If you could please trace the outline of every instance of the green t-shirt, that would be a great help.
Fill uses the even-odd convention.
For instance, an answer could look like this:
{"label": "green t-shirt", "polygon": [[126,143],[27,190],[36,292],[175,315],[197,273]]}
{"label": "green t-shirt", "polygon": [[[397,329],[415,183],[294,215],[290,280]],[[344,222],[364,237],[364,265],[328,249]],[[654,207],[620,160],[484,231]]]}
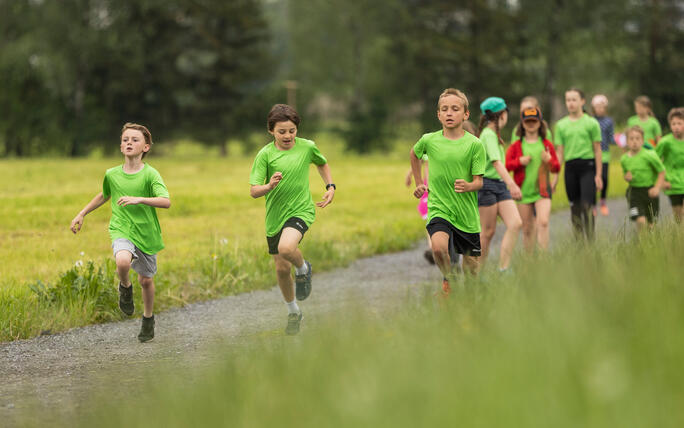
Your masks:
{"label": "green t-shirt", "polygon": [[[516,135],[518,125],[516,125],[513,130],[512,133],[510,143],[511,144],[521,139],[522,138]],[[551,131],[548,127],[547,129],[545,138],[550,142],[553,142],[553,139]]]}
{"label": "green t-shirt", "polygon": [[629,118],[627,123],[628,127],[634,126],[638,126],[642,128],[644,132],[644,140],[654,145],[655,145],[655,138],[662,136],[662,130],[660,125],[657,119],[653,117],[649,116],[646,121],[641,121],[639,117],[636,115]]}
{"label": "green t-shirt", "polygon": [[555,127],[555,144],[558,146],[564,146],[564,158],[566,162],[575,159],[595,159],[593,143],[600,142],[602,138],[599,124],[597,120],[585,113],[582,117],[576,120],[572,120],[567,116],[558,121]]}
{"label": "green t-shirt", "polygon": [[133,174],[124,173],[122,165],[111,168],[106,171],[103,182],[103,194],[105,198],[111,197],[112,215],[109,226],[111,240],[122,238],[128,239],[146,254],[155,254],[164,248],[160,227],[155,208],[144,204],[121,206],[116,203],[122,196],[145,197],[169,197],[168,191],[159,172],[148,164],[144,164],[143,169]]}
{"label": "green t-shirt", "polygon": [[661,158],[666,169],[666,180],[672,185],[671,189],[666,190],[664,194],[671,195],[675,195],[684,194],[684,140],[679,140],[675,138],[673,134],[669,134],[663,137],[655,148],[656,154]]}
{"label": "green t-shirt", "polygon": [[521,186],[522,198],[520,203],[527,204],[534,202],[542,198],[539,192],[539,169],[541,165],[541,153],[544,151],[545,147],[540,137],[536,142],[528,142],[525,140],[522,141],[522,150],[523,156],[530,156],[530,163],[525,168],[525,178]]}
{"label": "green t-shirt", "polygon": [[636,154],[631,157],[629,152],[625,153],[621,158],[621,164],[624,173],[631,172],[633,178],[628,184],[633,187],[651,187],[657,182],[657,176],[660,172],[665,170],[665,167],[655,151],[642,149]]}
{"label": "green t-shirt", "polygon": [[502,144],[499,143],[499,140],[495,132],[491,128],[487,127],[482,130],[479,138],[485,149],[487,161],[486,162],[484,177],[495,180],[501,180],[502,178],[493,165],[493,161],[501,161],[505,166],[505,150]]}
{"label": "green t-shirt", "polygon": [[327,160],[321,153],[313,141],[296,137],[294,146],[287,150],[281,150],[277,148],[274,142],[269,143],[258,152],[252,167],[249,180],[250,185],[262,185],[268,183],[272,175],[277,172],[282,172],[282,179],[275,188],[265,195],[266,203],[266,236],[271,237],[279,233],[286,221],[293,216],[301,219],[309,226],[315,221],[315,208],[309,186],[309,165],[313,163],[318,166],[326,164]]}
{"label": "green t-shirt", "polygon": [[444,219],[463,232],[472,233],[480,233],[480,222],[477,199],[477,192],[457,193],[454,189],[454,183],[456,179],[463,179],[471,183],[474,175],[484,175],[486,160],[486,156],[484,147],[478,138],[467,132],[463,137],[457,140],[452,140],[445,138],[442,130],[431,133],[424,134],[413,148],[415,155],[419,158],[425,154],[429,156],[428,170],[429,174],[428,185],[429,189],[428,204],[428,220],[439,217]]}

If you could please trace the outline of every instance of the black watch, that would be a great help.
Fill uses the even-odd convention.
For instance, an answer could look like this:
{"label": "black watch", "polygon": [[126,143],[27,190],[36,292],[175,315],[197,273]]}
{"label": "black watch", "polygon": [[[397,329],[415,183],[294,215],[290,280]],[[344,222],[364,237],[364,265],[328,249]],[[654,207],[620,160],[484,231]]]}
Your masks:
{"label": "black watch", "polygon": [[334,188],[336,191],[336,185],[334,183],[330,183],[326,185],[326,190],[329,190],[330,187]]}

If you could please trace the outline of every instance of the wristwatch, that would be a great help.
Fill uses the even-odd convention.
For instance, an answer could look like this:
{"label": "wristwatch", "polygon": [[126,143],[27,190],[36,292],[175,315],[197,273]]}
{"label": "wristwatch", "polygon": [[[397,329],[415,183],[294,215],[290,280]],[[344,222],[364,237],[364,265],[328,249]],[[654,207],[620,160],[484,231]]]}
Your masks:
{"label": "wristwatch", "polygon": [[330,183],[326,185],[326,190],[329,190],[330,187],[334,188],[336,191],[336,185],[334,183]]}

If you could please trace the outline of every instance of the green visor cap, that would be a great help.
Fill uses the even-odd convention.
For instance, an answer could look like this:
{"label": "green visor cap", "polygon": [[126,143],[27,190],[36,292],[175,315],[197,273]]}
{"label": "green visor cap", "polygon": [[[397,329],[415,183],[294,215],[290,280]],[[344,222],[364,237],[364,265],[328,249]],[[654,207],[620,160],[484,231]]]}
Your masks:
{"label": "green visor cap", "polygon": [[497,113],[507,109],[507,105],[503,99],[498,97],[489,97],[483,101],[480,105],[480,107],[482,114],[486,114],[488,110],[492,113]]}

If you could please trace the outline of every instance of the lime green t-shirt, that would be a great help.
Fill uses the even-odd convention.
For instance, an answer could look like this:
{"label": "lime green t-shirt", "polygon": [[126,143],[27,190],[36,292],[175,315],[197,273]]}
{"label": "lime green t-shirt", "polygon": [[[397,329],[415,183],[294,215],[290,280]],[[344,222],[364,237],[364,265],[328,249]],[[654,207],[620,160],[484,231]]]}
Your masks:
{"label": "lime green t-shirt", "polygon": [[419,158],[425,154],[429,156],[428,170],[429,174],[428,185],[429,190],[428,201],[428,220],[439,217],[447,221],[460,230],[469,233],[479,233],[481,229],[478,208],[477,192],[457,193],[454,189],[454,183],[456,179],[463,179],[471,183],[474,175],[484,175],[486,160],[486,156],[484,147],[478,138],[467,132],[459,140],[452,140],[445,138],[441,130],[432,133],[424,134],[413,148],[415,155]]}
{"label": "lime green t-shirt", "polygon": [[669,134],[663,137],[655,148],[656,154],[661,158],[666,169],[666,179],[671,185],[671,189],[664,190],[666,195],[675,195],[684,194],[684,140],[679,140],[675,138],[673,134]]}
{"label": "lime green t-shirt", "polygon": [[122,165],[111,168],[106,171],[103,182],[103,196],[107,198],[111,197],[112,215],[109,226],[111,240],[122,238],[128,239],[146,254],[155,254],[164,248],[160,227],[155,208],[144,204],[121,206],[116,203],[123,196],[146,197],[169,197],[168,191],[159,172],[148,164],[144,164],[143,169],[133,174],[124,173]]}
{"label": "lime green t-shirt", "polygon": [[479,138],[485,149],[487,161],[486,162],[484,177],[495,180],[501,180],[502,178],[493,165],[493,161],[501,161],[505,166],[505,150],[502,144],[499,143],[499,140],[495,132],[491,128],[487,127],[482,130]]}
{"label": "lime green t-shirt", "polygon": [[555,135],[555,144],[558,146],[564,146],[564,158],[566,162],[575,159],[595,159],[593,142],[600,142],[602,138],[599,124],[597,120],[585,113],[582,117],[576,120],[571,120],[568,115],[556,123],[554,135]]}
{"label": "lime green t-shirt", "polygon": [[[521,139],[522,138],[516,135],[518,125],[516,125],[513,130],[512,133],[510,143],[511,144]],[[550,142],[553,142],[553,139],[551,131],[548,127],[547,129],[545,138]]]}
{"label": "lime green t-shirt", "polygon": [[282,179],[276,187],[265,195],[266,203],[266,236],[271,237],[279,233],[286,221],[293,216],[301,219],[309,226],[315,221],[315,208],[309,186],[309,165],[313,163],[318,166],[326,164],[327,160],[321,153],[313,141],[296,137],[294,146],[288,150],[281,150],[277,148],[274,142],[269,143],[258,152],[252,167],[249,180],[250,185],[263,185],[270,181],[271,176],[276,172],[282,172]]}
{"label": "lime green t-shirt", "polygon": [[530,156],[530,163],[525,168],[525,178],[521,187],[522,198],[520,203],[527,204],[534,202],[542,198],[539,192],[539,169],[541,165],[541,153],[546,149],[540,137],[538,140],[534,142],[522,141],[522,150],[523,156]]}
{"label": "lime green t-shirt", "polygon": [[638,126],[642,128],[644,132],[644,140],[654,145],[655,145],[655,138],[662,136],[662,131],[661,126],[656,118],[649,116],[646,121],[641,121],[639,117],[636,115],[629,118],[627,123],[628,127],[634,126]]}
{"label": "lime green t-shirt", "polygon": [[665,170],[665,167],[655,151],[653,150],[646,150],[642,148],[637,154],[631,156],[629,152],[625,153],[621,158],[621,164],[624,173],[631,172],[633,178],[628,184],[633,187],[651,187],[657,182],[657,176],[660,172]]}

